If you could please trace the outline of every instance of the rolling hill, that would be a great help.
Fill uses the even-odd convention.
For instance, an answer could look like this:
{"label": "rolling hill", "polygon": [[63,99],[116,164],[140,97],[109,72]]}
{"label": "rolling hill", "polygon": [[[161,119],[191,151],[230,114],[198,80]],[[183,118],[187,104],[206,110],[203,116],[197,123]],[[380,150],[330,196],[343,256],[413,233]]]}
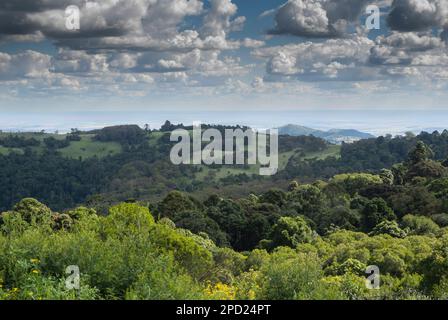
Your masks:
{"label": "rolling hill", "polygon": [[374,138],[374,136],[368,133],[363,132],[353,129],[333,129],[326,131],[324,131],[298,125],[289,124],[282,127],[278,128],[280,135],[299,136],[307,136],[312,135],[316,137],[321,138],[331,143],[337,144],[341,144],[343,142],[350,143],[364,139]]}

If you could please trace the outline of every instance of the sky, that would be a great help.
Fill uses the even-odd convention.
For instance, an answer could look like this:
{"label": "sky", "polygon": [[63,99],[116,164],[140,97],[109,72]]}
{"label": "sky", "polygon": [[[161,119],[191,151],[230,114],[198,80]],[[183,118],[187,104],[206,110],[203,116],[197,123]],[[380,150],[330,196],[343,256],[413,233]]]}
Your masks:
{"label": "sky", "polygon": [[[254,118],[263,113],[266,119],[276,112],[357,110],[376,111],[446,110],[448,94],[448,0],[125,0],[1,0],[0,5],[0,112],[9,114],[1,124],[12,119],[12,115],[59,114],[79,114],[93,112],[115,112],[125,118],[126,113],[147,111],[158,112],[196,112],[219,111],[252,113]],[[74,5],[80,9],[79,30],[69,30],[66,8]],[[380,9],[379,30],[367,28],[366,20],[372,15],[365,10],[372,5]]]}

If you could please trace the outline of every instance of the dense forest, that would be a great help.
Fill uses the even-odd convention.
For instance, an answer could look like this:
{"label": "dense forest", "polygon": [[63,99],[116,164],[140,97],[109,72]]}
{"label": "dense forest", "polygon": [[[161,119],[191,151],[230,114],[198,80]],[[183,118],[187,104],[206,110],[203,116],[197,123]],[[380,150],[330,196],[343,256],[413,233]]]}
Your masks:
{"label": "dense forest", "polygon": [[[246,165],[236,166],[174,166],[169,160],[169,153],[174,143],[170,141],[170,130],[179,128],[192,129],[181,125],[173,125],[168,120],[160,130],[141,129],[137,126],[119,126],[84,132],[74,129],[69,134],[59,135],[42,133],[28,134],[0,133],[0,210],[8,210],[16,203],[25,197],[33,197],[55,210],[69,209],[87,203],[105,207],[118,202],[132,199],[153,201],[165,196],[171,191],[176,190],[190,193],[203,199],[215,193],[229,197],[247,195],[251,192],[262,193],[274,187],[287,187],[289,181],[297,179],[307,183],[321,179],[326,180],[338,174],[359,172],[377,174],[383,169],[399,170],[393,165],[404,162],[408,154],[418,141],[424,142],[434,153],[430,156],[437,161],[448,158],[448,131],[394,137],[388,136],[335,146],[313,136],[302,136],[298,137],[280,136],[279,142],[280,162],[280,173],[270,178],[261,178],[255,170]],[[213,127],[221,131],[242,127],[211,126],[207,124],[204,129]]]}
{"label": "dense forest", "polygon": [[[447,133],[404,137],[385,137],[342,146],[341,158],[306,160],[319,166],[332,163],[336,174],[326,180],[324,171],[321,178],[308,183],[294,178],[285,189],[276,188],[235,198],[213,193],[202,200],[190,194],[175,189],[156,201],[132,199],[105,207],[105,203],[92,198],[81,207],[55,210],[32,198],[24,198],[0,215],[0,299],[317,299],[448,299],[448,162],[444,158]],[[105,184],[109,170],[120,170],[120,159],[138,155],[143,159],[157,159],[157,153],[147,152],[145,148],[163,153],[161,146],[133,144],[127,139],[123,153],[101,159],[71,160],[65,164],[68,176],[53,172],[53,176],[60,177],[62,189],[65,178],[72,179],[74,168],[81,179],[83,170],[91,170]],[[38,169],[38,159],[54,159],[43,163],[58,162],[58,153],[46,152],[38,155],[28,151],[23,154],[12,153],[1,158],[20,160],[27,155]],[[65,285],[67,266],[77,265],[81,273],[80,290],[68,290]],[[378,290],[367,289],[365,282],[367,266],[378,266],[381,273],[381,284]],[[178,169],[179,176],[194,175],[194,169]],[[351,163],[361,163],[344,173],[339,173]],[[91,177],[91,190],[95,193],[97,180]],[[384,150],[389,150],[391,156],[383,158]],[[88,168],[86,160],[98,168]],[[22,189],[28,184],[20,178]],[[345,164],[343,159],[354,159]],[[286,168],[292,164],[295,153]],[[44,180],[44,168],[40,174]]]}

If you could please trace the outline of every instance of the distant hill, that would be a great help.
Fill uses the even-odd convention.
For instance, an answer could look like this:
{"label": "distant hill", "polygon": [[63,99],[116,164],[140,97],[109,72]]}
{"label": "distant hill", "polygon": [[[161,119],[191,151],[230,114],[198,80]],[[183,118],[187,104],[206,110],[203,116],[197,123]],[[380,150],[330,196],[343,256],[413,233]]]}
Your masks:
{"label": "distant hill", "polygon": [[343,142],[350,143],[364,139],[374,138],[376,137],[368,133],[361,132],[357,130],[353,129],[332,129],[328,131],[324,131],[298,125],[288,124],[288,125],[278,128],[280,135],[299,136],[307,136],[312,135],[316,137],[321,138],[329,142],[337,144],[341,144]]}

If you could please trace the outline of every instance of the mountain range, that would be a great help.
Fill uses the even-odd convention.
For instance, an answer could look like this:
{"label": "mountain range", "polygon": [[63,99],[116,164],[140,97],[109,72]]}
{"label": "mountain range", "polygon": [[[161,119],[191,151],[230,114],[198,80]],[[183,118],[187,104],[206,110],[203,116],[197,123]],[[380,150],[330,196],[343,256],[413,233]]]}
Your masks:
{"label": "mountain range", "polygon": [[338,144],[343,144],[341,142],[350,143],[364,139],[374,138],[376,137],[371,134],[363,132],[353,129],[333,129],[326,131],[320,130],[298,125],[290,124],[277,128],[280,135],[299,136],[310,136],[310,135],[321,138],[331,143]]}

